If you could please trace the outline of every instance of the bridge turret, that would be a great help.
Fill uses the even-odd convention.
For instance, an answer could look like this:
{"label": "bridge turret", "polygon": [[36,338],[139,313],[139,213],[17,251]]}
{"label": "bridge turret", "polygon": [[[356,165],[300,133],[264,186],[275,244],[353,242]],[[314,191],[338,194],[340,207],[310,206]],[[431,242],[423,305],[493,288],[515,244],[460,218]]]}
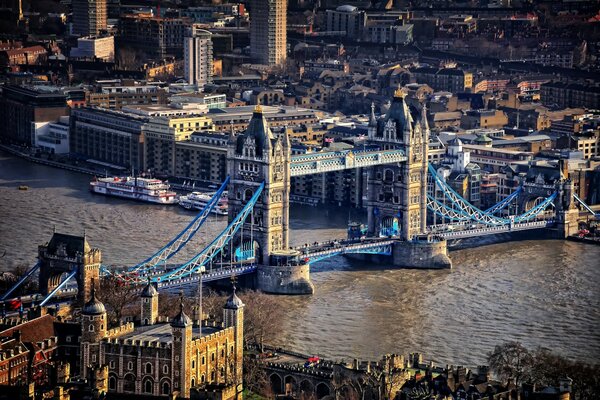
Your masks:
{"label": "bridge turret", "polygon": [[398,236],[406,241],[416,235],[424,232],[426,224],[426,199],[428,142],[429,130],[426,115],[426,108],[422,109],[416,122],[413,117],[402,90],[398,89],[395,94],[389,110],[384,117],[379,120],[376,131],[371,140],[372,144],[379,146],[383,149],[402,149],[409,160],[399,166],[393,165],[382,165],[371,168],[368,173],[367,205],[368,213],[368,233],[372,236]]}

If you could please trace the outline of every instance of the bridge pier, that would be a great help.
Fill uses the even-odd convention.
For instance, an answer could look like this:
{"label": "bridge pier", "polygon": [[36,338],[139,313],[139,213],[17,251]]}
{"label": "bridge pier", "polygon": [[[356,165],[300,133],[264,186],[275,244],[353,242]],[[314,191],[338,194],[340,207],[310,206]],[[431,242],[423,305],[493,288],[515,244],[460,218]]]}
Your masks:
{"label": "bridge pier", "polygon": [[410,241],[394,241],[392,248],[392,258],[394,267],[430,269],[447,269],[452,268],[452,262],[448,254],[447,241],[444,239],[432,238],[424,235]]}
{"label": "bridge pier", "polygon": [[298,251],[279,251],[272,254],[270,258],[270,265],[262,265],[258,267],[257,276],[257,287],[262,291],[275,294],[297,295],[314,294],[314,286],[310,280],[310,268],[309,264],[305,262]]}
{"label": "bridge pier", "polygon": [[566,239],[568,236],[577,235],[579,230],[579,225],[578,220],[579,214],[579,210],[575,209],[569,209],[571,210],[557,212],[557,235],[559,239]]}

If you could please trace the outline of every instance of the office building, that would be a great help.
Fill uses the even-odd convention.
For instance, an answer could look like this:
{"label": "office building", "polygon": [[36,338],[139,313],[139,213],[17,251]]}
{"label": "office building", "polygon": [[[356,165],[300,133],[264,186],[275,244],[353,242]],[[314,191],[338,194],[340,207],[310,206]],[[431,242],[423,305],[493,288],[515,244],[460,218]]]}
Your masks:
{"label": "office building", "polygon": [[250,34],[251,56],[255,63],[270,65],[282,64],[286,60],[287,40],[287,35],[286,31],[287,25],[287,0],[252,0],[250,3]]}
{"label": "office building", "polygon": [[207,84],[212,82],[213,59],[211,33],[205,30],[197,28],[194,24],[188,31],[184,40],[184,72],[186,81],[190,84],[202,88]]}
{"label": "office building", "polygon": [[72,32],[74,35],[87,36],[91,36],[100,34],[102,30],[107,30],[107,4],[106,0],[72,0],[72,7],[73,11],[72,18]]}

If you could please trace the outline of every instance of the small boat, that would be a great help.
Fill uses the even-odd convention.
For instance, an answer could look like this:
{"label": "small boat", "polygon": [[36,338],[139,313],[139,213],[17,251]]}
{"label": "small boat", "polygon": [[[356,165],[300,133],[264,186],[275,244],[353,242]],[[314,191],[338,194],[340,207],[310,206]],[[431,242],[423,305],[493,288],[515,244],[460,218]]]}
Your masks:
{"label": "small boat", "polygon": [[24,191],[29,189],[29,187],[25,185],[20,185],[19,187],[18,185],[18,190],[22,190]]}

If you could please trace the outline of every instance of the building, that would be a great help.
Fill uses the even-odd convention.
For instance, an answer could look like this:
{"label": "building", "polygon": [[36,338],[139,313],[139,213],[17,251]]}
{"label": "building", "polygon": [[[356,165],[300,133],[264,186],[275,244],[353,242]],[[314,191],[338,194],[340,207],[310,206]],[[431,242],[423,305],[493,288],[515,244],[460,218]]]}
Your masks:
{"label": "building", "polygon": [[140,171],[144,170],[143,160],[144,138],[143,125],[149,121],[148,117],[117,111],[85,107],[72,110],[70,121],[70,149],[72,155],[85,159],[89,159]]}
{"label": "building", "polygon": [[156,396],[171,396],[175,394],[180,398],[190,398],[191,393],[210,389],[217,398],[225,400],[240,398],[242,388],[243,332],[244,305],[235,292],[228,298],[223,310],[223,326],[202,319],[201,305],[194,311],[194,321],[184,312],[183,299],[180,300],[179,313],[171,320],[158,316],[158,292],[150,282],[144,289],[141,296],[140,325],[130,323],[111,329],[107,328],[107,316],[104,304],[92,292],[92,298],[83,307],[81,321],[81,378],[100,373],[107,380],[106,388],[109,394]]}
{"label": "building", "polygon": [[0,52],[0,66],[15,67],[21,65],[36,65],[43,64],[47,59],[47,50],[43,47],[39,45],[15,49],[7,49]]}
{"label": "building", "polygon": [[98,37],[89,36],[91,37],[82,37],[77,39],[77,47],[71,49],[70,57],[77,57],[101,60],[107,62],[114,62],[114,36]]}
{"label": "building", "polygon": [[349,5],[342,5],[333,10],[326,10],[327,27],[327,31],[332,32],[343,32],[344,36],[353,39],[359,39],[362,37],[366,19],[366,14],[364,10],[360,10],[356,7]]}
{"label": "building", "polygon": [[217,183],[223,182],[227,175],[227,147],[230,136],[225,134],[210,132],[193,132],[188,140],[183,140],[175,142],[175,167],[173,175],[185,179],[197,180],[206,182]]}
{"label": "building", "polygon": [[162,60],[169,57],[183,58],[183,47],[185,30],[188,24],[188,19],[184,18],[168,18],[158,17],[147,14],[127,14],[120,17],[120,33],[119,42],[125,45],[129,45],[144,52],[148,59]]}
{"label": "building", "polygon": [[190,28],[184,39],[184,75],[187,82],[201,89],[207,84],[212,83],[213,67],[213,55],[211,33],[205,30],[200,29],[195,25]]}
{"label": "building", "polygon": [[459,93],[471,88],[473,84],[473,74],[457,68],[444,68],[440,69],[429,67],[419,67],[411,71],[417,83],[425,83],[437,91],[445,91],[453,93]]}
{"label": "building", "polygon": [[562,108],[577,107],[583,107],[589,109],[600,109],[600,87],[591,85],[573,83],[553,82],[549,82],[540,85],[540,97],[543,104],[549,106],[557,106]]}
{"label": "building", "polygon": [[382,44],[386,44],[407,45],[413,41],[413,24],[400,25],[378,24],[367,24],[366,30],[365,39],[370,42]]}
{"label": "building", "polygon": [[93,36],[98,35],[103,31],[107,29],[107,0],[72,0],[72,32],[74,35],[87,36]]}
{"label": "building", "polygon": [[[145,139],[144,142],[144,169],[156,174],[172,176],[176,176],[176,165],[180,164],[176,154],[176,143],[183,141],[190,141],[192,136],[196,132],[205,132],[212,129],[212,123],[210,119],[204,115],[195,115],[176,116],[168,116],[168,115],[152,117],[143,127]],[[204,161],[210,161],[210,156],[209,158]],[[187,163],[191,162],[188,158]]]}
{"label": "building", "polygon": [[268,65],[279,65],[286,61],[287,53],[287,0],[251,0],[250,5],[250,39],[251,55],[256,63]]}
{"label": "building", "polygon": [[133,85],[129,86],[123,85],[101,85],[92,91],[86,92],[86,104],[89,106],[95,106],[108,109],[120,110],[124,107],[129,106],[154,105],[162,105],[168,103],[167,92],[162,88],[150,85]]}
{"label": "building", "polygon": [[[322,113],[309,109],[290,106],[262,106],[262,113],[271,127],[275,127],[292,126],[302,124],[310,124],[317,123],[321,117]],[[242,106],[238,107],[230,107],[222,109],[211,109],[208,116],[212,119],[215,131],[224,132],[238,132],[246,129],[253,113],[254,106]]]}
{"label": "building", "polygon": [[69,117],[66,116],[60,117],[58,122],[46,122],[34,124],[34,145],[43,151],[52,154],[67,154],[70,152],[69,145]]}
{"label": "building", "polygon": [[68,115],[69,110],[66,102],[67,96],[61,92],[52,88],[38,87],[6,86],[2,88],[2,94],[0,98],[0,121],[3,121],[4,126],[0,133],[0,140],[7,142],[16,143],[31,146],[34,144],[34,132],[35,124],[58,121],[60,117]]}
{"label": "building", "polygon": [[503,128],[508,122],[508,117],[502,110],[470,110],[461,116],[460,127],[464,129],[493,128]]}

